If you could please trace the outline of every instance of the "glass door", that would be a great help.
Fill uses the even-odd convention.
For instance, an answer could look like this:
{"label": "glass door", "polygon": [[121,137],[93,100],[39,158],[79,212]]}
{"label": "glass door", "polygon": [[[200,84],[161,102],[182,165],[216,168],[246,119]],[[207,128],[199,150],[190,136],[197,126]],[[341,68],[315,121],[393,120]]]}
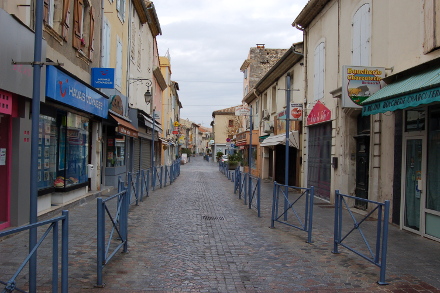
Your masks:
{"label": "glass door", "polygon": [[422,194],[422,155],[423,140],[420,138],[408,138],[406,141],[405,163],[404,195],[404,213],[403,215],[404,219],[403,223],[405,227],[413,230],[420,231],[421,202]]}

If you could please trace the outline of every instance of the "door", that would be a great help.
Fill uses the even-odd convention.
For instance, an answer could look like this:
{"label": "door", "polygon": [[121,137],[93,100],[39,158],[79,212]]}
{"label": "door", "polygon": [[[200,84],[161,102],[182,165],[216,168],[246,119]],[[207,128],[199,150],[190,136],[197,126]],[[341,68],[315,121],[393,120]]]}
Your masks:
{"label": "door", "polygon": [[309,151],[308,158],[308,180],[307,187],[315,186],[315,195],[328,200],[330,199],[331,173],[331,142],[332,138],[331,129],[331,123],[323,123],[323,124],[311,127],[309,127],[309,137],[308,147]]}
{"label": "door", "polygon": [[[369,161],[369,150],[370,136],[359,136],[355,137],[356,141],[356,187],[355,192],[356,196],[364,199],[368,199],[368,195]],[[355,200],[355,207],[365,210],[367,209],[367,203],[360,200]]]}
{"label": "door", "polygon": [[10,174],[11,144],[10,146],[11,141],[10,137],[11,131],[11,116],[3,114],[0,114],[0,230],[9,227],[10,216],[9,212],[10,212]]}
{"label": "door", "polygon": [[414,230],[419,231],[420,229],[421,204],[422,192],[422,174],[423,142],[422,138],[410,138],[406,140],[405,146],[406,150],[405,152],[404,185],[404,222],[403,220],[404,227]]}

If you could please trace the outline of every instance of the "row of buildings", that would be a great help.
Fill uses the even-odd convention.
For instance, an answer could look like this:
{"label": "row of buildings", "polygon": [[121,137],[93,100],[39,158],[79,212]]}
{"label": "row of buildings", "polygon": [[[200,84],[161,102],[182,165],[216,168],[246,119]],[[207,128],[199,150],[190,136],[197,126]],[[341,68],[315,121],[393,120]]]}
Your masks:
{"label": "row of buildings", "polygon": [[[171,79],[171,62],[169,54],[159,56],[156,38],[162,34],[158,16],[153,2],[144,0],[45,0],[43,5],[43,24],[36,23],[37,1],[30,0],[18,1],[13,0],[0,2],[0,61],[1,65],[0,78],[0,230],[8,227],[21,225],[29,222],[31,180],[37,181],[38,191],[37,205],[39,214],[78,199],[91,192],[96,192],[117,184],[118,177],[126,178],[126,173],[161,165],[168,165],[179,156],[180,148],[191,143],[193,129],[188,130],[180,127],[180,115],[179,84]],[[37,178],[30,178],[31,153],[32,101],[35,97],[40,98],[38,145],[38,167]],[[42,64],[33,64],[34,58],[35,28],[43,25]],[[33,95],[33,65],[41,67],[40,94]]]}
{"label": "row of buildings", "polygon": [[[214,112],[214,149],[228,148],[225,139],[232,139],[233,151],[242,151],[245,156],[252,146],[251,172],[255,175],[284,183],[286,156],[286,117],[289,121],[288,184],[303,187],[315,186],[315,195],[334,203],[334,191],[381,202],[390,200],[392,208],[389,221],[408,231],[440,241],[440,160],[439,136],[440,98],[440,33],[439,26],[440,4],[434,0],[413,1],[409,0],[390,1],[370,0],[310,0],[291,25],[303,33],[303,41],[295,44],[286,50],[271,51],[262,45],[252,48],[240,69],[244,75],[242,102],[250,106],[252,119],[252,141],[250,141],[249,116],[239,117],[235,116],[235,107]],[[362,214],[373,207],[361,201],[353,201],[352,205]],[[276,62],[267,69],[262,70],[261,66],[273,62],[265,56],[275,56]]]}

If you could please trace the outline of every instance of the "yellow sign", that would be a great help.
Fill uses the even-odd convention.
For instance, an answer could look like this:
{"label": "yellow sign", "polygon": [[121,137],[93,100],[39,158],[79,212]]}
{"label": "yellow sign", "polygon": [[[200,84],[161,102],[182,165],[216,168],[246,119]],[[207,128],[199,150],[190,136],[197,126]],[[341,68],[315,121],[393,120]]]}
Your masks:
{"label": "yellow sign", "polygon": [[180,126],[180,124],[177,120],[176,122],[175,120],[174,125],[176,127]]}

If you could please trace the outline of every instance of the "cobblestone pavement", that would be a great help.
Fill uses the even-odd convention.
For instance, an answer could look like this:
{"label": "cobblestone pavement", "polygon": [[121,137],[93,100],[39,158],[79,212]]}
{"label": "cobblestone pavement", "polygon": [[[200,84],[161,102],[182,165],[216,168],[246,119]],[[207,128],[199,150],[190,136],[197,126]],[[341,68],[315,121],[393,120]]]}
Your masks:
{"label": "cobblestone pavement", "polygon": [[[233,191],[233,184],[219,171],[216,164],[204,161],[200,158],[192,158],[191,163],[181,166],[181,174],[172,185],[155,191],[138,206],[131,206],[129,217],[129,252],[117,254],[104,269],[105,288],[95,288],[96,278],[96,199],[70,209],[70,241],[69,292],[282,292],[440,292],[440,244],[400,230],[392,225],[390,231],[387,278],[389,285],[378,286],[379,268],[345,249],[340,248],[340,254],[332,254],[333,242],[333,207],[317,201],[315,205],[313,243],[308,245],[306,233],[278,223],[274,229],[269,229],[272,194],[272,182],[262,183],[262,217],[258,218],[255,211],[247,208]],[[11,269],[20,259],[19,252],[27,249],[27,235],[23,233],[0,241],[0,279],[6,280]],[[50,292],[50,264],[43,250],[39,255],[39,292]],[[19,282],[25,283],[27,277],[25,272]]]}

